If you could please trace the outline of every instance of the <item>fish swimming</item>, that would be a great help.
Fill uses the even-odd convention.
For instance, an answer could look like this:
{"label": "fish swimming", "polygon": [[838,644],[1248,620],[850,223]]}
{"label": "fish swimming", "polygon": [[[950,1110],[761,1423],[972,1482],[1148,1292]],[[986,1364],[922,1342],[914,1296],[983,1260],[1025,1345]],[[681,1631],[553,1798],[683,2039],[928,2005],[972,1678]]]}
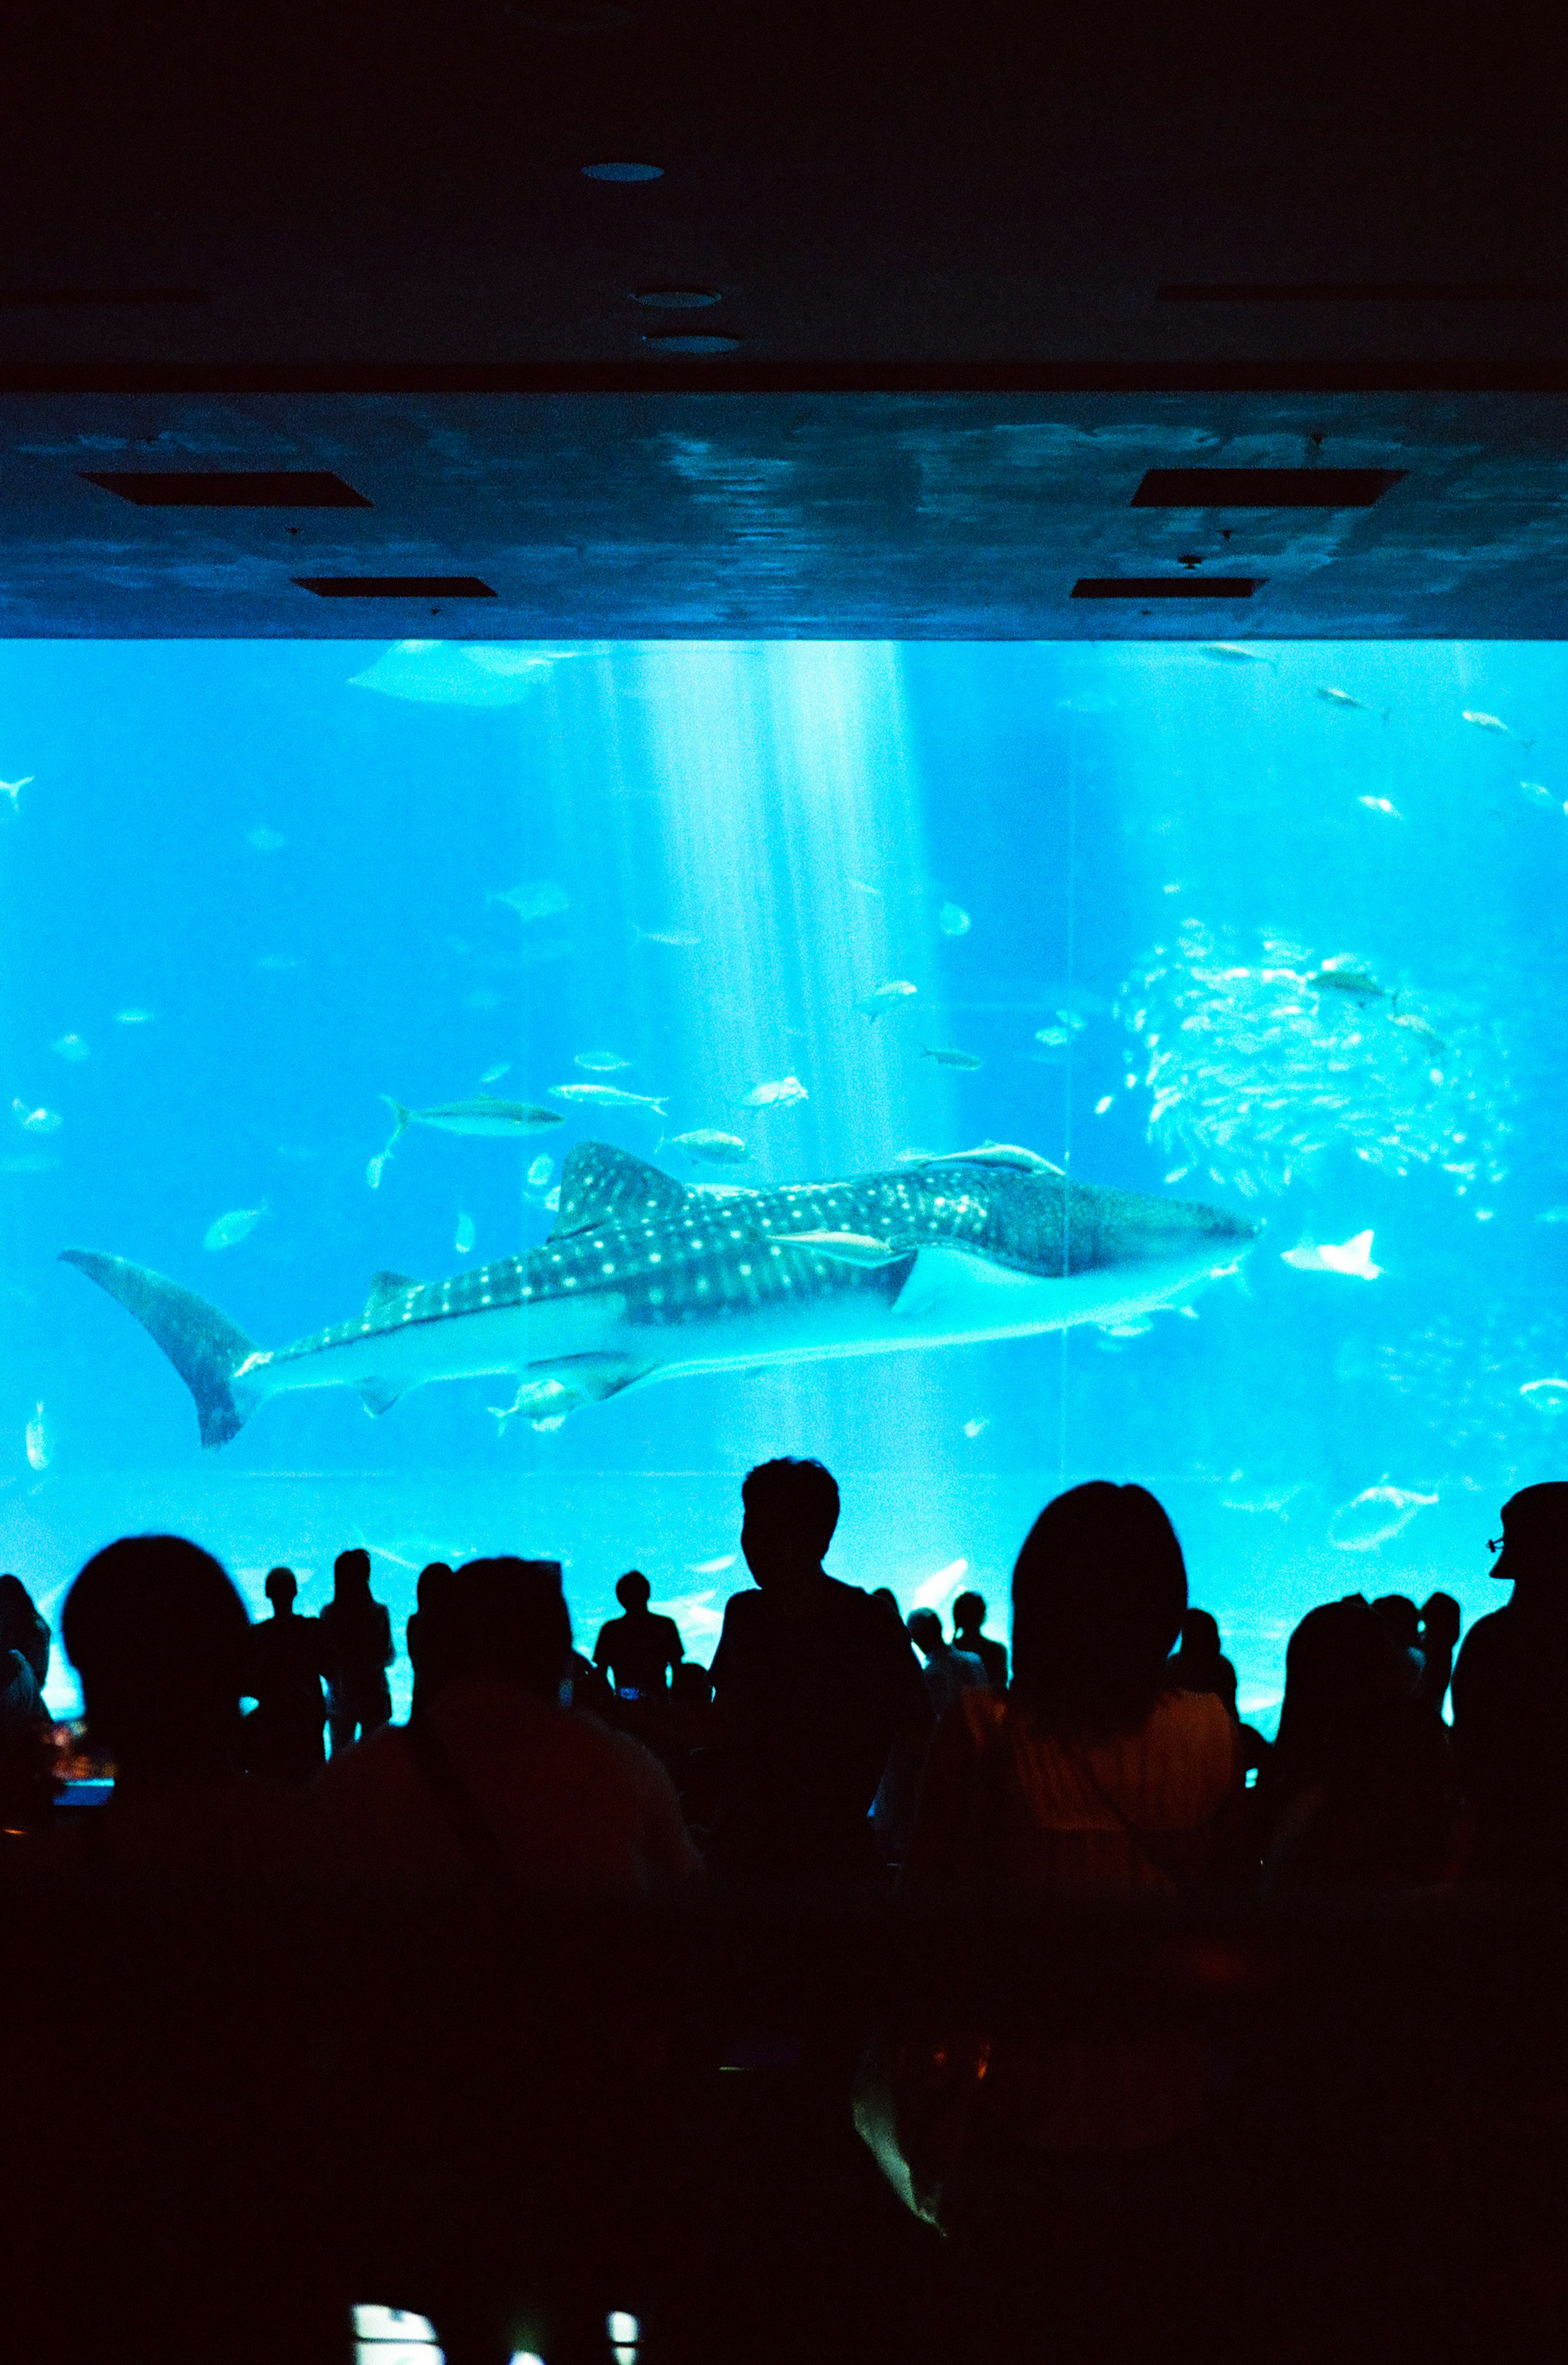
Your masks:
{"label": "fish swimming", "polygon": [[23,1100],[14,1098],[12,1104],[13,1112],[23,1129],[33,1134],[49,1134],[59,1130],[63,1121],[60,1114],[43,1106],[28,1111]]}
{"label": "fish swimming", "polygon": [[1568,1382],[1559,1377],[1548,1377],[1524,1383],[1519,1389],[1520,1395],[1537,1409],[1554,1416],[1568,1408]]}
{"label": "fish swimming", "polygon": [[476,1245],[476,1232],[475,1218],[466,1211],[460,1211],[457,1217],[454,1246],[456,1253],[466,1255],[472,1252]]}
{"label": "fish swimming", "polygon": [[1239,665],[1261,664],[1277,671],[1279,659],[1249,645],[1227,643],[1214,643],[1201,645],[1199,654],[1214,661]]}
{"label": "fish swimming", "polygon": [[480,1094],[472,1099],[410,1110],[388,1094],[380,1096],[394,1112],[396,1123],[387,1149],[411,1126],[418,1125],[464,1137],[512,1139],[550,1129],[565,1121],[557,1113],[536,1106]]}
{"label": "fish swimming", "polygon": [[599,1049],[574,1055],[574,1064],[592,1074],[609,1074],[623,1070],[632,1066],[633,1062],[611,1050]]}
{"label": "fish swimming", "polygon": [[1523,738],[1500,718],[1488,712],[1464,709],[1462,713],[1462,719],[1480,729],[1508,737],[1528,749],[1533,747],[1535,740]]}
{"label": "fish swimming", "polygon": [[1372,1551],[1398,1536],[1421,1510],[1438,1503],[1438,1494],[1422,1494],[1383,1484],[1366,1488],[1334,1512],[1328,1525],[1328,1539],[1336,1548],[1346,1551]]}
{"label": "fish swimming", "polygon": [[239,1244],[248,1238],[269,1212],[264,1201],[259,1208],[232,1210],[218,1217],[209,1225],[203,1237],[203,1248],[210,1252],[218,1252]]}
{"label": "fish swimming", "polygon": [[509,1061],[501,1061],[493,1065],[483,1073],[479,1080],[480,1085],[485,1086],[499,1082],[510,1070],[512,1063]]}
{"label": "fish swimming", "polygon": [[84,1038],[77,1034],[70,1033],[53,1041],[50,1048],[62,1058],[72,1063],[79,1063],[85,1060],[90,1055],[89,1047]]}
{"label": "fish swimming", "polygon": [[[337,1385],[354,1389],[370,1413],[383,1413],[412,1388],[441,1380],[510,1373],[520,1383],[514,1412],[547,1420],[657,1379],[1022,1338],[1084,1323],[1129,1321],[1232,1271],[1256,1235],[1251,1223],[1209,1205],[1067,1181],[1030,1155],[1000,1148],[855,1177],[711,1195],[607,1144],[580,1142],[566,1156],[557,1221],[543,1245],[442,1282],[377,1272],[362,1313],[276,1350],[259,1347],[234,1322],[183,1284],[119,1258],[73,1247],[61,1253],[140,1320],[191,1388],[204,1446],[225,1444],[273,1395]],[[845,1235],[871,1248],[838,1255],[812,1234]]]}
{"label": "fish swimming", "polygon": [[547,1153],[542,1153],[532,1161],[527,1171],[526,1180],[530,1188],[543,1190],[549,1182],[553,1170],[553,1160]]}
{"label": "fish swimming", "polygon": [[127,1026],[138,1026],[151,1023],[154,1014],[140,1007],[129,1007],[115,1013],[116,1023]]}
{"label": "fish swimming", "polygon": [[1379,710],[1341,689],[1332,686],[1316,686],[1314,693],[1318,699],[1342,709],[1368,712],[1377,712],[1385,723],[1389,717],[1389,710]]}
{"label": "fish swimming", "polygon": [[521,920],[527,922],[556,915],[570,908],[570,900],[564,890],[554,880],[526,882],[514,889],[489,892],[486,897],[486,904],[501,903],[512,909]]}
{"label": "fish swimming", "polygon": [[47,1471],[52,1460],[53,1452],[52,1440],[43,1402],[38,1401],[34,1414],[26,1425],[25,1437],[26,1455],[30,1467],[37,1473]]}
{"label": "fish swimming", "polygon": [[20,790],[30,784],[35,776],[23,776],[16,781],[0,780],[0,791],[10,797],[13,812],[17,811]]}
{"label": "fish swimming", "polygon": [[1299,1271],[1329,1271],[1346,1276],[1375,1280],[1384,1269],[1370,1261],[1374,1231],[1369,1228],[1340,1244],[1316,1244],[1307,1239],[1282,1253],[1282,1260]]}
{"label": "fish swimming", "polygon": [[1389,798],[1366,794],[1359,797],[1357,801],[1363,808],[1398,819],[1404,818]]}
{"label": "fish swimming", "polygon": [[1305,982],[1319,991],[1344,994],[1362,1005],[1381,1000],[1397,1001],[1397,992],[1390,994],[1370,972],[1348,964],[1338,966],[1325,962],[1318,970],[1308,975]]}
{"label": "fish swimming", "polygon": [[916,995],[918,990],[914,984],[906,981],[892,981],[884,983],[857,1001],[854,1006],[874,1022],[886,1012],[898,1009]]}
{"label": "fish swimming", "polygon": [[943,903],[938,917],[938,926],[942,934],[956,939],[969,933],[972,925],[969,913],[961,907],[950,902]]}
{"label": "fish swimming", "polygon": [[935,1047],[924,1046],[922,1056],[946,1067],[967,1071],[976,1071],[982,1068],[984,1062],[980,1056],[952,1047]]}
{"label": "fish swimming", "polygon": [[658,1147],[680,1149],[694,1162],[730,1164],[745,1162],[750,1158],[747,1144],[742,1138],[714,1128],[694,1128],[674,1137],[669,1137]]}
{"label": "fish swimming", "polygon": [[760,1109],[770,1107],[793,1105],[808,1099],[808,1090],[791,1074],[779,1081],[757,1083],[734,1104],[738,1108]]}
{"label": "fish swimming", "polygon": [[587,1083],[570,1083],[549,1088],[553,1096],[573,1103],[584,1103],[597,1107],[645,1108],[663,1117],[666,1114],[663,1096],[650,1096],[635,1094],[614,1086]]}
{"label": "fish swimming", "polygon": [[692,933],[670,929],[648,930],[637,926],[633,931],[634,941],[653,944],[674,948],[694,948],[700,945],[701,937]]}

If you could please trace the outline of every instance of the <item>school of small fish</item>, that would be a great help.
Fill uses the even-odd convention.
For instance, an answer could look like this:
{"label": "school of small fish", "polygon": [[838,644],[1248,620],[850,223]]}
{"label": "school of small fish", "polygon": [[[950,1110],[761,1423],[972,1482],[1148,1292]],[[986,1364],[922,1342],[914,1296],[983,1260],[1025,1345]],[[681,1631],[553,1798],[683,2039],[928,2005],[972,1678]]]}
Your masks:
{"label": "school of small fish", "polygon": [[1157,946],[1122,987],[1117,1009],[1137,1046],[1136,1085],[1150,1093],[1147,1136],[1172,1162],[1171,1182],[1200,1174],[1253,1198],[1314,1177],[1331,1149],[1348,1147],[1365,1166],[1400,1178],[1423,1166],[1449,1176],[1458,1195],[1482,1198],[1506,1175],[1513,1104],[1506,1023],[1421,996],[1431,1015],[1404,1007],[1405,990],[1388,986],[1372,965],[1351,955],[1316,955],[1302,943],[1270,936],[1256,946],[1188,918],[1170,945]]}

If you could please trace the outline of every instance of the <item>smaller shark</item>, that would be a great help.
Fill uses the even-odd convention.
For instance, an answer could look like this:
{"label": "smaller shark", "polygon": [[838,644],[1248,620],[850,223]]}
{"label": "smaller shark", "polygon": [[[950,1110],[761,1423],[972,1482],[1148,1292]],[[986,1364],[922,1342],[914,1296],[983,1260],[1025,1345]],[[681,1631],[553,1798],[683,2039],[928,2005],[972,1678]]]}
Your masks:
{"label": "smaller shark", "polygon": [[519,1414],[547,1429],[578,1407],[656,1379],[1025,1337],[1080,1324],[1125,1325],[1159,1306],[1184,1306],[1197,1287],[1234,1269],[1256,1232],[1246,1219],[1206,1205],[1076,1182],[1027,1149],[994,1145],[848,1179],[748,1189],[692,1186],[608,1144],[577,1143],[564,1161],[557,1220],[545,1245],[440,1283],[377,1272],[363,1313],[279,1349],[263,1349],[189,1288],[128,1261],[77,1248],[61,1253],[136,1317],[191,1388],[204,1446],[225,1444],[270,1395],[345,1384],[376,1415],[414,1387],[437,1380],[509,1374],[518,1383],[515,1402],[495,1411],[503,1427]]}

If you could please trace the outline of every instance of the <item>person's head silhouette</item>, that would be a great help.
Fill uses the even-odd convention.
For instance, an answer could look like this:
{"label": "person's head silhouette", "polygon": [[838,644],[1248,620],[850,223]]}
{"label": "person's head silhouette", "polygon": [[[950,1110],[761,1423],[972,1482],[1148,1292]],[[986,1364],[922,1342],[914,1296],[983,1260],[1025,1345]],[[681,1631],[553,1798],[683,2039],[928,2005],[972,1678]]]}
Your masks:
{"label": "person's head silhouette", "polygon": [[953,1604],[952,1616],[956,1641],[961,1642],[968,1637],[980,1635],[987,1614],[987,1603],[977,1592],[970,1591],[959,1595]]}
{"label": "person's head silhouette", "polygon": [[782,1456],[752,1468],[742,1484],[744,1516],[741,1542],[747,1566],[758,1587],[781,1598],[798,1592],[822,1577],[822,1563],[837,1524],[840,1496],[835,1481],[820,1461]]}
{"label": "person's head silhouette", "polygon": [[625,1611],[633,1614],[646,1610],[651,1596],[651,1586],[645,1575],[639,1570],[633,1569],[622,1575],[617,1582],[615,1588],[616,1598]]}
{"label": "person's head silhouette", "polygon": [[1494,1578],[1514,1584],[1514,1603],[1551,1608],[1556,1612],[1568,1614],[1568,1482],[1547,1482],[1521,1489],[1506,1502],[1501,1512],[1502,1540],[1492,1572]]}
{"label": "person's head silhouette", "polygon": [[1023,1703],[1049,1727],[1094,1734],[1135,1731],[1146,1721],[1170,1680],[1167,1665],[1186,1607],[1186,1574],[1179,1542],[1164,1510],[1152,1495],[1138,1485],[1091,1482],[1068,1490],[1046,1506],[1022,1547],[1014,1573],[1014,1689]]}
{"label": "person's head silhouette", "polygon": [[224,1779],[236,1770],[241,1732],[240,1687],[250,1620],[243,1602],[220,1564],[193,1543],[178,1537],[154,1535],[123,1538],[89,1559],[67,1595],[61,1623],[66,1652],[78,1675],[91,1737],[113,1757],[120,1780],[196,1787]]}
{"label": "person's head silhouette", "polygon": [[339,1554],[334,1563],[334,1592],[337,1599],[368,1597],[371,1574],[370,1554],[362,1548],[351,1548]]}
{"label": "person's head silhouette", "polygon": [[1361,1595],[1315,1607],[1298,1624],[1287,1645],[1285,1687],[1276,1744],[1278,1765],[1293,1783],[1304,1785],[1365,1768],[1385,1744],[1408,1695],[1408,1664],[1389,1624]]}
{"label": "person's head silhouette", "polygon": [[443,1687],[456,1681],[493,1681],[516,1686],[548,1702],[557,1702],[573,1640],[559,1563],[505,1556],[474,1561],[456,1569],[419,1612],[415,1667],[421,1709],[434,1700]]}
{"label": "person's head silhouette", "polygon": [[286,1566],[278,1566],[270,1571],[265,1580],[264,1589],[275,1615],[282,1617],[292,1614],[298,1589],[294,1572]]}
{"label": "person's head silhouette", "polygon": [[924,1608],[912,1611],[907,1621],[907,1631],[911,1639],[927,1659],[944,1648],[945,1640],[941,1619],[934,1609]]}
{"label": "person's head silhouette", "polygon": [[1200,1608],[1188,1609],[1182,1621],[1180,1631],[1180,1647],[1184,1656],[1205,1662],[1217,1660],[1221,1654],[1221,1638],[1217,1621],[1211,1613]]}

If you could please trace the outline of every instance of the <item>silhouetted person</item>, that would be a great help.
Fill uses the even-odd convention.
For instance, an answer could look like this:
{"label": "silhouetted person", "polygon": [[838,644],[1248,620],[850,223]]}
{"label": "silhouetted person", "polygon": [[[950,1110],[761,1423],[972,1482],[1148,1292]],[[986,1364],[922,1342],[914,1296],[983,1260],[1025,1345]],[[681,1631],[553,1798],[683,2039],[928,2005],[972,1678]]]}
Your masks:
{"label": "silhouetted person", "polygon": [[20,1580],[10,1573],[0,1575],[0,1825],[7,1829],[33,1828],[46,1820],[54,1794],[52,1776],[52,1722],[42,1698],[50,1663],[50,1631]]}
{"label": "silhouetted person", "polygon": [[1439,1590],[1431,1595],[1421,1608],[1418,1644],[1421,1665],[1416,1687],[1416,1697],[1434,1715],[1440,1719],[1451,1679],[1455,1651],[1462,1624],[1460,1605],[1451,1595]]}
{"label": "silhouetted person", "polygon": [[1211,1613],[1201,1609],[1189,1609],[1182,1620],[1178,1648],[1170,1661],[1170,1679],[1173,1688],[1188,1692],[1211,1694],[1220,1698],[1233,1718],[1236,1713],[1238,1681],[1234,1665],[1222,1652],[1219,1625]]}
{"label": "silhouetted person", "polygon": [[1211,1612],[1190,1608],[1182,1620],[1178,1648],[1170,1662],[1170,1681],[1174,1689],[1214,1696],[1222,1700],[1236,1727],[1245,1768],[1260,1768],[1268,1759],[1270,1745],[1253,1727],[1241,1721],[1237,1708],[1238,1680],[1235,1666],[1222,1650],[1219,1626]]}
{"label": "silhouetted person", "polygon": [[859,1590],[828,1576],[822,1564],[839,1517],[838,1489],[830,1473],[818,1462],[783,1458],[755,1467],[743,1483],[742,1550],[756,1588],[730,1597],[712,1671],[721,1754],[719,1802],[710,1861],[722,1877],[743,1882],[878,1881],[884,1876],[868,1813],[894,1744],[911,1735],[918,1747],[930,1726],[931,1711],[921,1673],[897,1615]]}
{"label": "silhouetted person", "polygon": [[[904,1893],[1003,1905],[1009,1899],[1166,1896],[1202,1862],[1216,1818],[1239,1790],[1233,1722],[1217,1697],[1170,1690],[1169,1660],[1187,1602],[1182,1550],[1161,1506],[1142,1487],[1095,1483],[1072,1488],[1046,1506],[1021,1549],[1013,1578],[1013,1679],[1010,1690],[968,1689],[936,1728],[902,1882]],[[1081,2031],[1048,2014],[1039,2027],[1009,2026],[1011,2090],[1030,2097],[1023,2126],[980,2110],[970,2141],[949,2150],[933,2116],[891,2110],[903,2091],[894,2074],[879,2112],[863,2108],[859,2122],[884,2158],[896,2132],[915,2191],[952,2236],[958,2285],[978,2317],[973,2356],[1025,2355],[1045,2345],[1058,2357],[1128,2359],[1163,2348],[1172,2314],[1171,2266],[1185,2269],[1203,2216],[1201,2163],[1193,2158],[1213,2077],[1202,2038],[1160,2028],[1095,2021]],[[969,2058],[961,2023],[948,2031],[961,2068]]]}
{"label": "silhouetted person", "polygon": [[479,1560],[459,1568],[420,1612],[415,1639],[420,1711],[408,1726],[385,1726],[328,1765],[318,1792],[331,1859],[351,1877],[443,1885],[489,1879],[610,1895],[646,1896],[682,1887],[700,1869],[667,1774],[641,1744],[558,1704],[572,1637],[558,1563],[505,1558]]}
{"label": "silhouetted person", "polygon": [[321,1641],[321,1665],[327,1678],[331,1752],[335,1755],[390,1720],[391,1705],[386,1672],[395,1657],[388,1611],[370,1595],[370,1554],[357,1547],[339,1554],[334,1564],[334,1595],[318,1619]]}
{"label": "silhouetted person", "polygon": [[1008,1679],[1008,1651],[1004,1644],[982,1633],[988,1606],[979,1593],[971,1591],[959,1595],[953,1604],[954,1648],[980,1658],[991,1688],[1005,1691]]}
{"label": "silhouetted person", "polygon": [[325,1762],[323,1730],[327,1710],[321,1678],[321,1638],[316,1620],[297,1614],[297,1583],[291,1569],[278,1566],[268,1574],[264,1589],[273,1608],[272,1618],[251,1628],[243,1690],[257,1700],[256,1709],[244,1723],[247,1769],[280,1782],[302,1785],[313,1780]]}
{"label": "silhouetted person", "polygon": [[663,1700],[667,1693],[670,1676],[683,1658],[683,1644],[675,1620],[650,1611],[651,1586],[642,1572],[633,1569],[619,1578],[614,1591],[624,1614],[602,1625],[593,1653],[593,1664],[607,1673],[618,1697],[632,1700]]}
{"label": "silhouetted person", "polygon": [[709,1670],[697,1662],[684,1659],[671,1675],[665,1761],[676,1786],[689,1827],[701,1841],[711,1827],[717,1805],[716,1769],[713,1745],[715,1731],[712,1682]]}
{"label": "silhouetted person", "polygon": [[1445,1729],[1414,1698],[1409,1663],[1393,1623],[1359,1595],[1308,1611],[1290,1639],[1279,1732],[1257,1797],[1263,1827],[1265,1895],[1287,1889],[1429,1884],[1451,1869],[1459,1793]]}
{"label": "silhouetted person", "polygon": [[295,1794],[242,1775],[241,1692],[252,1625],[243,1602],[218,1562],[184,1538],[154,1535],[123,1538],[92,1557],[67,1595],[61,1625],[64,1648],[79,1676],[90,1740],[113,1758],[116,1783],[110,1801],[93,1814],[91,1838],[120,1869],[140,1877],[206,1880],[288,1877],[299,1870],[308,1824]]}
{"label": "silhouetted person", "polygon": [[450,1565],[442,1561],[429,1564],[420,1571],[416,1585],[416,1608],[406,1622],[405,1636],[407,1653],[414,1676],[410,1713],[416,1711],[420,1706],[419,1655],[416,1638],[421,1616],[435,1601],[450,1582],[454,1573]]}
{"label": "silhouetted person", "polygon": [[1503,1508],[1501,1547],[1492,1575],[1514,1587],[1509,1604],[1474,1622],[1465,1639],[1452,1675],[1453,1743],[1461,1777],[1477,1817],[1472,1870],[1482,1878],[1516,1883],[1568,1877],[1568,1482],[1551,1482],[1518,1491]]}
{"label": "silhouetted person", "polygon": [[944,1635],[941,1620],[934,1608],[913,1610],[905,1624],[909,1636],[925,1662],[923,1673],[935,1720],[939,1719],[961,1691],[987,1684],[986,1671],[980,1657],[948,1645]]}
{"label": "silhouetted person", "polygon": [[1410,1688],[1414,1694],[1423,1669],[1423,1660],[1419,1646],[1420,1614],[1413,1599],[1404,1595],[1393,1594],[1373,1598],[1371,1605],[1376,1614],[1382,1618],[1404,1657],[1409,1671]]}

